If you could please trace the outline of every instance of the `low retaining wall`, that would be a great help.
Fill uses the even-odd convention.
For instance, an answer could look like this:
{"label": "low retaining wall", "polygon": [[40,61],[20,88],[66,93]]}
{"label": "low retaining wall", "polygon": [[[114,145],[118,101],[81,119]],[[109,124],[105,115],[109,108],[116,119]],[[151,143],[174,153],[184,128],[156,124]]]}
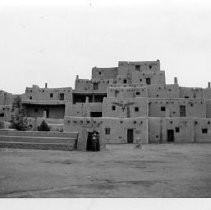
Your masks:
{"label": "low retaining wall", "polygon": [[78,135],[79,134],[75,132],[67,133],[54,132],[32,131],[16,131],[4,130],[0,130],[0,147],[3,148],[11,148],[30,149],[34,149],[55,150],[72,150],[76,149]]}

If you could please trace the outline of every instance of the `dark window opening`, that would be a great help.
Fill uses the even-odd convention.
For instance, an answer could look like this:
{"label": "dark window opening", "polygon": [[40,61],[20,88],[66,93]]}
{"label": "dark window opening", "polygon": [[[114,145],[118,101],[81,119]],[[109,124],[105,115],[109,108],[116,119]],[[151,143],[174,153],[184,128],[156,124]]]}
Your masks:
{"label": "dark window opening", "polygon": [[180,128],[178,127],[175,128],[176,133],[179,133],[180,132]]}
{"label": "dark window opening", "polygon": [[106,135],[110,135],[110,128],[105,128],[105,133]]}
{"label": "dark window opening", "polygon": [[203,134],[207,134],[208,133],[208,129],[207,128],[203,128],[202,131]]}
{"label": "dark window opening", "polygon": [[140,71],[140,65],[135,65],[135,69],[136,71]]}
{"label": "dark window opening", "polygon": [[136,92],[136,95],[140,95],[140,92]]}
{"label": "dark window opening", "polygon": [[174,130],[167,130],[167,142],[174,142],[175,141],[174,134]]}
{"label": "dark window opening", "polygon": [[128,129],[127,132],[127,143],[133,143],[133,137],[134,139],[133,134],[133,129]]}
{"label": "dark window opening", "polygon": [[112,110],[115,111],[116,110],[116,106],[112,106]]}
{"label": "dark window opening", "polygon": [[101,75],[101,71],[99,71],[99,75]]}
{"label": "dark window opening", "polygon": [[142,79],[140,79],[140,82],[142,82]]}
{"label": "dark window opening", "polygon": [[126,78],[125,80],[124,78],[123,83],[126,84],[127,82]]}
{"label": "dark window opening", "polygon": [[152,67],[150,64],[149,68],[151,69]]}
{"label": "dark window opening", "polygon": [[90,112],[90,116],[93,117],[102,117],[102,112]]}
{"label": "dark window opening", "polygon": [[161,109],[161,111],[166,111],[166,107],[164,106],[162,106]]}
{"label": "dark window opening", "polygon": [[60,100],[64,100],[64,93],[60,93],[60,97],[59,95]]}
{"label": "dark window opening", "polygon": [[139,107],[135,107],[135,112],[138,112],[139,111]]}
{"label": "dark window opening", "polygon": [[53,98],[53,93],[50,93],[50,98]]}
{"label": "dark window opening", "polygon": [[30,96],[29,98],[31,101],[32,97],[32,96]]}
{"label": "dark window opening", "polygon": [[151,78],[146,78],[146,84],[150,85],[151,83]]}
{"label": "dark window opening", "polygon": [[185,96],[185,98],[189,98],[189,96]]}
{"label": "dark window opening", "polygon": [[93,83],[93,90],[98,90],[98,83]]}
{"label": "dark window opening", "polygon": [[4,117],[4,113],[0,113],[0,117]]}

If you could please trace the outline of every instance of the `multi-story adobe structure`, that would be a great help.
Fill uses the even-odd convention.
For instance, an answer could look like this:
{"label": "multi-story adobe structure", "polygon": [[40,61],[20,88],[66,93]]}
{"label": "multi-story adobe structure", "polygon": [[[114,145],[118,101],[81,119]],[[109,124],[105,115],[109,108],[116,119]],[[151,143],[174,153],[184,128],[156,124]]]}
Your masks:
{"label": "multi-story adobe structure", "polygon": [[[102,146],[106,143],[154,143],[177,142],[206,142],[211,141],[211,93],[210,82],[206,89],[198,88],[194,88],[180,87],[176,77],[173,84],[166,84],[165,76],[165,72],[160,70],[160,60],[155,61],[137,62],[130,62],[120,61],[118,67],[110,68],[92,68],[92,80],[82,80],[76,79],[75,92],[84,94],[83,101],[76,101],[68,102],[65,114],[64,131],[77,131],[82,135],[79,139],[79,145],[84,149],[88,144],[92,131],[99,132],[100,142]],[[101,94],[104,100],[93,100],[94,94]]]}
{"label": "multi-story adobe structure", "polygon": [[173,84],[166,84],[165,71],[160,70],[160,60],[156,61],[131,62],[121,61],[118,63],[118,67],[106,68],[100,68],[94,67],[92,70],[92,77],[90,80],[86,79],[80,79],[76,75],[75,88],[48,88],[46,83],[45,88],[40,88],[35,85],[31,88],[26,88],[25,94],[22,95],[22,103],[26,110],[27,116],[31,121],[31,127],[36,129],[37,124],[44,118],[50,123],[63,128],[64,132],[78,132],[79,136],[78,143],[79,149],[90,149],[91,141],[93,132],[98,135],[100,148],[107,143],[135,143],[133,144],[148,143],[183,142],[207,142],[211,141],[211,88],[209,82],[207,89],[197,88],[180,87],[176,77]]}

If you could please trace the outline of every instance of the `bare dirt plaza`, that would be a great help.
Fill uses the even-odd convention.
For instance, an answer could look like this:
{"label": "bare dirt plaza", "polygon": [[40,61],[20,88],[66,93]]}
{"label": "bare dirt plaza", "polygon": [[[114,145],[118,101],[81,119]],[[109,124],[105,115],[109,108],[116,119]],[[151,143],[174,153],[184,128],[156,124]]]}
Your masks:
{"label": "bare dirt plaza", "polygon": [[166,144],[154,145],[150,144],[144,145],[142,149],[134,148],[134,145],[119,145],[107,146],[107,149],[99,153],[74,151],[70,152],[60,151],[30,150],[12,149],[0,149],[0,197],[211,197],[211,144]]}

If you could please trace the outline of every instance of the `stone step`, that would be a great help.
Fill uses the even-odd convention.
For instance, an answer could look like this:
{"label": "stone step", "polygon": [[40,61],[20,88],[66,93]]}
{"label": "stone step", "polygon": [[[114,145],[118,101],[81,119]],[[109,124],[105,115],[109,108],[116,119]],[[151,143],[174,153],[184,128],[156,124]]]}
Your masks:
{"label": "stone step", "polygon": [[18,136],[4,135],[0,135],[0,142],[4,141],[5,142],[22,142],[39,143],[66,143],[75,142],[76,138],[64,137],[48,137],[32,136]]}
{"label": "stone step", "polygon": [[77,138],[78,134],[77,132],[57,132],[49,131],[51,132],[47,131],[15,131],[7,130],[3,129],[5,130],[0,130],[0,135],[4,135],[19,136],[34,136],[39,137],[37,136],[44,137],[64,137],[73,138]]}
{"label": "stone step", "polygon": [[0,142],[0,148],[5,148],[22,149],[31,149],[48,150],[57,150],[70,151],[74,150],[75,146],[73,143],[66,144],[56,143],[37,143],[19,142],[2,142],[4,141]]}

